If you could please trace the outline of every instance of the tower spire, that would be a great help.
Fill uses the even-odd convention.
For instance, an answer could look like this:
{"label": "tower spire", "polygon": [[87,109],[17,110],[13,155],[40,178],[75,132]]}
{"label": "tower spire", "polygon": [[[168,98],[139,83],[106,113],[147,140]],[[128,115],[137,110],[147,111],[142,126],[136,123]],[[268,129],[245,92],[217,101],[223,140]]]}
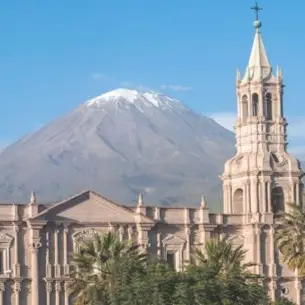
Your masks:
{"label": "tower spire", "polygon": [[257,81],[259,82],[267,78],[271,75],[272,71],[272,67],[271,66],[264,46],[260,29],[262,27],[262,23],[259,19],[259,12],[263,9],[259,6],[257,2],[256,2],[255,6],[250,9],[255,10],[256,18],[253,25],[256,30],[253,44],[250,57],[247,68],[247,70],[242,82],[247,83],[253,81]]}

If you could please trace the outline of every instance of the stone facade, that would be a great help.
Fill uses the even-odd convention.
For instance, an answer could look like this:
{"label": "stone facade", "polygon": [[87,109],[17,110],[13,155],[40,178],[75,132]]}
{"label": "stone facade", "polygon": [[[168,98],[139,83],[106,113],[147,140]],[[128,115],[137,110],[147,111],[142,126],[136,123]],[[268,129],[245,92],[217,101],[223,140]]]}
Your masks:
{"label": "stone facade", "polygon": [[302,203],[302,172],[296,159],[287,153],[286,130],[287,123],[283,115],[283,83],[280,69],[274,77],[262,40],[260,30],[260,22],[255,22],[256,32],[252,51],[246,74],[243,78],[237,73],[237,84],[238,116],[236,126],[237,154],[225,164],[225,169],[222,176],[224,197],[224,213],[216,214],[210,213],[203,197],[199,207],[189,208],[145,206],[141,195],[136,207],[127,207],[119,205],[91,191],[84,192],[62,202],[50,205],[38,204],[33,193],[28,205],[0,205],[0,305],[8,304],[15,305],[70,305],[71,301],[67,287],[69,281],[70,261],[69,252],[78,251],[80,242],[95,232],[117,231],[122,239],[134,240],[151,255],[157,255],[168,261],[178,270],[193,261],[194,247],[203,248],[206,240],[215,237],[234,237],[233,242],[237,244],[243,244],[247,251],[247,260],[257,264],[252,271],[266,275],[271,298],[283,296],[293,299],[297,304],[301,304],[303,285],[297,274],[286,267],[274,244],[274,234],[276,227],[274,220],[274,212],[285,210],[288,202]]}

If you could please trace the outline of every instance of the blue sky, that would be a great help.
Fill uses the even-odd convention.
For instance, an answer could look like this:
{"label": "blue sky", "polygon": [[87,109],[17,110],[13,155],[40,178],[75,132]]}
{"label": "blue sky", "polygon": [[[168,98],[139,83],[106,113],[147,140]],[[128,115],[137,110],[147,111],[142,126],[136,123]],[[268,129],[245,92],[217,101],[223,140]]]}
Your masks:
{"label": "blue sky", "polygon": [[[252,0],[197,0],[87,0],[54,0],[50,1],[32,0],[14,0],[1,2],[0,21],[1,46],[0,51],[0,96],[1,100],[0,123],[0,146],[10,143],[23,135],[68,112],[87,99],[117,87],[150,88],[178,98],[196,111],[212,116],[226,126],[232,126],[236,109],[235,86],[236,67],[244,70],[248,61],[254,33],[252,25],[254,14],[249,8],[254,4]],[[295,0],[292,6],[275,0],[260,0],[264,10],[261,15],[263,38],[272,66],[278,64],[282,67],[286,85],[285,98],[285,113],[291,124],[290,133],[292,151],[305,158],[305,115],[304,100],[305,42],[304,36],[305,22],[304,14],[305,1]]]}

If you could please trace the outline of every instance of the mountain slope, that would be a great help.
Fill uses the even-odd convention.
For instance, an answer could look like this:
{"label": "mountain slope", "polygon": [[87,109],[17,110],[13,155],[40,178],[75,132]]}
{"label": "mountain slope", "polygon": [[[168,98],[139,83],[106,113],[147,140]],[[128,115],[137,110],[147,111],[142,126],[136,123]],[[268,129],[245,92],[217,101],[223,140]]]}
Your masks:
{"label": "mountain slope", "polygon": [[36,190],[38,201],[45,202],[59,200],[86,189],[93,189],[107,197],[125,204],[134,203],[138,192],[143,192],[147,204],[174,204],[193,205],[199,203],[201,195],[205,194],[211,203],[219,210],[221,202],[221,183],[218,177],[222,172],[224,162],[234,154],[234,135],[209,118],[196,114],[178,101],[157,93],[145,93],[124,89],[119,89],[102,95],[87,102],[65,116],[47,125],[36,132],[25,137],[5,149],[0,156],[0,199],[6,201],[26,201],[31,190]]}

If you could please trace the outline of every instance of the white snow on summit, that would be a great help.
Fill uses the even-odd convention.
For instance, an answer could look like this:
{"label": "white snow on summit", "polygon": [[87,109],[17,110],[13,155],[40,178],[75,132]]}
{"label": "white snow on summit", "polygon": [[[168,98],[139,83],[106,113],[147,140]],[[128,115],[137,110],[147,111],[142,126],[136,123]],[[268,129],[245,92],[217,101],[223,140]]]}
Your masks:
{"label": "white snow on summit", "polygon": [[180,101],[171,98],[164,95],[153,92],[149,92],[141,93],[135,90],[134,90],[120,88],[103,94],[90,100],[85,103],[88,107],[93,106],[101,106],[109,103],[110,102],[118,103],[120,102],[134,104],[138,108],[144,105],[146,106],[161,107],[169,109],[174,108],[182,109],[186,109]]}

